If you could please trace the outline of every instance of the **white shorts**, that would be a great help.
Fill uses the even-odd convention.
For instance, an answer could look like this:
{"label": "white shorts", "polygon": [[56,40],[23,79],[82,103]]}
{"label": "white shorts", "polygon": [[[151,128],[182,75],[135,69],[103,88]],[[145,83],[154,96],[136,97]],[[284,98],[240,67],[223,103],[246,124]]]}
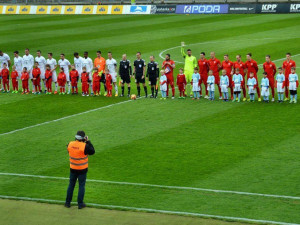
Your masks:
{"label": "white shorts", "polygon": [[90,72],[89,75],[89,79],[92,83],[92,72]]}
{"label": "white shorts", "polygon": [[167,91],[167,84],[162,84],[164,85],[160,85],[160,90],[163,91]]}
{"label": "white shorts", "polygon": [[297,82],[289,82],[289,90],[293,90],[293,91],[297,90],[296,83]]}
{"label": "white shorts", "polygon": [[117,82],[117,74],[111,74],[112,78],[112,82],[114,83]]}
{"label": "white shorts", "polygon": [[66,81],[69,82],[70,82],[70,77],[69,72],[64,74],[66,74]]}
{"label": "white shorts", "polygon": [[21,79],[22,74],[22,70],[17,70],[18,74],[18,79]]}
{"label": "white shorts", "polygon": [[210,91],[215,91],[215,85],[214,84],[210,85],[208,83],[207,88],[207,90]]}
{"label": "white shorts", "polygon": [[264,96],[269,96],[270,95],[269,92],[269,88],[265,87],[262,87],[261,91],[261,95]]}
{"label": "white shorts", "polygon": [[43,81],[45,78],[45,69],[42,69],[40,68],[41,73],[40,77]]}
{"label": "white shorts", "polygon": [[193,83],[192,91],[196,91],[196,92],[201,90],[200,85],[199,87],[199,83]]}
{"label": "white shorts", "polygon": [[248,94],[250,95],[251,94],[255,94],[256,93],[256,89],[252,86],[249,86],[248,89]]}
{"label": "white shorts", "polygon": [[285,90],[284,86],[283,88],[283,83],[277,83],[277,92],[279,93],[283,93]]}
{"label": "white shorts", "polygon": [[224,93],[228,93],[228,86],[226,85],[221,85],[221,92]]}
{"label": "white shorts", "polygon": [[32,79],[33,79],[32,72],[32,68],[31,70],[27,70],[28,74],[29,74],[29,78]]}
{"label": "white shorts", "polygon": [[241,84],[235,84],[234,87],[234,92],[241,92]]}
{"label": "white shorts", "polygon": [[53,71],[52,74],[52,80],[53,82],[57,82],[57,76],[56,71]]}

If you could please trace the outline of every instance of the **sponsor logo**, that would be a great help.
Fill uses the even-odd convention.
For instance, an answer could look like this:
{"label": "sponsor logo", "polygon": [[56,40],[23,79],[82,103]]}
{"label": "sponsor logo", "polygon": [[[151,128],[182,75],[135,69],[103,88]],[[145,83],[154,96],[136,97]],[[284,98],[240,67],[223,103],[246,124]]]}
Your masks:
{"label": "sponsor logo", "polygon": [[117,6],[112,6],[111,13],[114,14],[122,14],[123,10],[123,6],[115,5]]}
{"label": "sponsor logo", "polygon": [[37,11],[42,12],[46,11],[45,10],[45,8],[41,8]]}
{"label": "sponsor logo", "polygon": [[23,12],[27,12],[29,10],[27,8],[23,8],[21,11]]}
{"label": "sponsor logo", "polygon": [[108,6],[99,6],[98,4],[96,13],[99,14],[107,14],[108,12]]}
{"label": "sponsor logo", "polygon": [[277,12],[277,8],[278,4],[262,4],[261,11],[262,12]]}
{"label": "sponsor logo", "polygon": [[91,10],[91,8],[86,8],[85,7],[84,12],[90,12]]}
{"label": "sponsor logo", "polygon": [[69,12],[73,12],[75,10],[73,8],[69,7],[69,9],[68,7],[66,11]]}
{"label": "sponsor logo", "polygon": [[6,11],[11,12],[15,11],[13,10],[15,9],[11,7]]}
{"label": "sponsor logo", "polygon": [[247,4],[233,4],[229,6],[229,12],[232,13],[255,13],[256,9],[256,6],[255,5]]}
{"label": "sponsor logo", "polygon": [[57,8],[55,8],[51,11],[55,12],[59,12],[59,9]]}
{"label": "sponsor logo", "polygon": [[151,13],[155,13],[162,14],[167,13],[165,14],[171,13],[175,13],[176,9],[176,5],[156,5],[158,6],[153,6],[153,9],[151,9]]}
{"label": "sponsor logo", "polygon": [[103,7],[102,7],[97,11],[101,12],[105,12],[107,10]]}
{"label": "sponsor logo", "polygon": [[290,12],[300,12],[300,4],[291,4],[290,7]]}
{"label": "sponsor logo", "polygon": [[130,8],[130,12],[133,13],[146,13],[147,11],[147,6],[131,6]]}
{"label": "sponsor logo", "polygon": [[176,9],[176,13],[191,14],[215,14],[224,13],[228,13],[228,5],[226,4],[222,4],[218,5],[213,4],[215,5],[177,5]]}

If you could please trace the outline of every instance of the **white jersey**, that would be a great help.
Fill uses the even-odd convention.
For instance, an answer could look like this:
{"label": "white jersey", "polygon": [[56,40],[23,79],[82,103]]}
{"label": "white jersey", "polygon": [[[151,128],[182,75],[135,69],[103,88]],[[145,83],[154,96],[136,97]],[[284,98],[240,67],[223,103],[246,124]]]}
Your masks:
{"label": "white jersey", "polygon": [[88,58],[82,58],[82,67],[86,67],[86,72],[90,74],[91,75],[93,68],[93,60],[92,62],[91,58],[87,57]]}
{"label": "white jersey", "polygon": [[79,56],[78,58],[74,57],[74,62],[75,68],[78,72],[80,75],[82,72],[82,66],[83,64],[82,57]]}
{"label": "white jersey", "polygon": [[30,55],[24,55],[23,57],[23,61],[22,66],[23,68],[26,67],[28,71],[31,71],[33,67],[34,63],[34,59],[32,55],[28,54]]}
{"label": "white jersey", "polygon": [[117,63],[115,59],[111,58],[113,59],[107,59],[106,62],[107,70],[108,68],[109,72],[112,76],[116,76],[117,72],[116,71],[116,67]]}
{"label": "white jersey", "polygon": [[8,62],[10,59],[9,55],[5,53],[4,52],[2,56],[0,56],[0,68],[2,69],[3,68],[3,64],[6,63],[8,68]]}
{"label": "white jersey", "polygon": [[[53,57],[52,59],[48,59],[46,60],[46,64],[49,64],[50,65],[50,69],[52,70],[56,67],[57,63],[57,62]],[[57,82],[57,78],[56,71],[55,69],[52,73],[52,80],[53,82]]]}
{"label": "white jersey", "polygon": [[38,64],[38,68],[39,68],[42,70],[40,71],[45,70],[46,61],[44,57],[42,56],[39,57],[35,57],[35,61],[38,62],[39,66]]}
{"label": "white jersey", "polygon": [[14,57],[14,66],[15,66],[18,73],[21,72],[22,72],[22,68],[24,68],[22,66],[23,62],[23,58],[19,56],[18,57]]}
{"label": "white jersey", "polygon": [[69,61],[66,59],[62,60],[61,58],[58,62],[59,67],[64,69],[64,73],[65,73],[67,77],[69,74],[69,65],[71,65]]}

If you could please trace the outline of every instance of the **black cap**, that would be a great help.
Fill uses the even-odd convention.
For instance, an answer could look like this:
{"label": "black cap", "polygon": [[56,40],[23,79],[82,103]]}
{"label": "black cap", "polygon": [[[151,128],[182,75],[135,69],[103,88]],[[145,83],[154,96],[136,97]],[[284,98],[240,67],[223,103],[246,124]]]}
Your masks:
{"label": "black cap", "polygon": [[85,132],[83,131],[78,131],[76,135],[75,136],[76,139],[79,140],[83,140],[85,137]]}

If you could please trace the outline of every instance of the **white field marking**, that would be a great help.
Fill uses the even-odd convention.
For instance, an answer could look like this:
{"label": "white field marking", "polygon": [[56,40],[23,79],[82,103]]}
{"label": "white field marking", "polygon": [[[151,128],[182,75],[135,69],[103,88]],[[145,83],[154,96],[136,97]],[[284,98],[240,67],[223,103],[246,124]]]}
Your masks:
{"label": "white field marking", "polygon": [[[276,198],[289,199],[300,200],[300,197],[296,196],[277,195],[247,192],[236,191],[224,190],[219,190],[202,188],[192,187],[176,186],[158,185],[154,184],[136,183],[129,182],[113,181],[100,180],[92,179],[87,179],[87,182],[104,183],[110,184],[125,185],[132,186],[149,187],[178,190],[190,190],[197,191],[210,192],[219,193],[234,194],[238,195],[255,196],[265,197]],[[68,180],[70,178],[64,177],[47,176],[39,175],[22,174],[14,173],[8,173],[0,172],[0,175],[7,176],[29,177],[35,178],[48,179],[64,180]]]}
{"label": "white field marking", "polygon": [[[264,224],[285,225],[300,225],[300,224],[291,223],[274,221],[244,218],[227,216],[212,215],[199,213],[186,212],[176,211],[163,210],[147,208],[141,208],[122,206],[112,205],[108,205],[93,203],[86,203],[87,206],[89,206],[107,209],[124,210],[128,210],[141,212],[156,213],[185,216],[191,216],[203,218],[219,219],[224,220],[228,220],[240,222],[248,222]],[[61,200],[46,199],[38,198],[23,197],[11,196],[0,195],[0,198],[5,199],[21,200],[32,201],[50,203],[55,203],[62,204],[65,202]],[[72,204],[77,204],[74,202],[72,202]]]}
{"label": "white field marking", "polygon": [[[258,39],[241,39],[225,40],[214,41],[202,42],[194,43],[187,45],[189,46],[201,44],[208,44],[219,43],[226,42],[239,41],[243,41],[260,40],[270,40],[268,39],[274,40],[287,39],[285,38],[262,38]],[[178,46],[177,46],[169,48],[164,50],[159,53],[159,57],[163,59],[164,60],[165,58],[161,55],[167,51],[182,47],[180,46],[182,45]],[[184,64],[184,62],[178,61],[174,61],[174,62],[182,64]],[[286,58],[284,58],[275,60],[273,61],[278,61]],[[296,54],[298,55],[293,55],[296,56],[300,55],[300,54]],[[297,38],[299,37],[294,37]]]}
{"label": "white field marking", "polygon": [[85,114],[96,111],[112,107],[113,106],[122,104],[133,101],[134,100],[128,100],[124,101],[108,105],[86,111],[80,113],[74,114],[67,116],[63,117],[53,120],[37,124],[22,128],[11,131],[5,133],[1,133],[0,136],[0,137],[6,135],[14,133],[36,127],[59,121],[73,117]]}

